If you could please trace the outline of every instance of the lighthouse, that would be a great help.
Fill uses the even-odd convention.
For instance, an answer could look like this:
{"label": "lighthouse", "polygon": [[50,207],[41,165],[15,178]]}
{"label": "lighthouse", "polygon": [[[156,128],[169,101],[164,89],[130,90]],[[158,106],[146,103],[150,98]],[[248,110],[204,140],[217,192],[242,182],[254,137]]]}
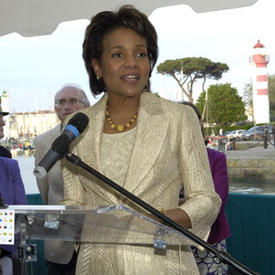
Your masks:
{"label": "lighthouse", "polygon": [[253,53],[250,59],[250,63],[252,66],[252,71],[253,77],[252,81],[253,89],[253,107],[254,121],[256,124],[261,123],[269,123],[270,121],[269,103],[268,88],[268,82],[267,65],[269,61],[269,57],[266,53],[264,45],[258,41],[253,48]]}

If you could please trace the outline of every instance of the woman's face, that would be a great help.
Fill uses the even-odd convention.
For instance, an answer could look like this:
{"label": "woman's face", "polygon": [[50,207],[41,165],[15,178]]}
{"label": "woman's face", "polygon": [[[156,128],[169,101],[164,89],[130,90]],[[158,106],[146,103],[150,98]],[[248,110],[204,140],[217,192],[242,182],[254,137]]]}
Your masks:
{"label": "woman's face", "polygon": [[101,62],[94,58],[92,62],[95,73],[104,80],[109,96],[132,97],[139,97],[147,83],[149,78],[150,68],[149,60],[147,50],[147,44],[145,39],[132,30],[127,28],[122,28],[115,29],[115,30],[105,35],[102,43],[103,49]]}

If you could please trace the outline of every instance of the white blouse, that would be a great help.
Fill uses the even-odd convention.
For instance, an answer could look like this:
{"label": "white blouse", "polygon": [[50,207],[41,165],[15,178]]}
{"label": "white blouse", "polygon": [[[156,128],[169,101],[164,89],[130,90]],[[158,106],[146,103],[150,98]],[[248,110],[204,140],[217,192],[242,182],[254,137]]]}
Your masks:
{"label": "white blouse", "polygon": [[125,132],[113,134],[109,134],[103,133],[102,143],[100,151],[101,159],[101,166],[103,170],[103,174],[110,179],[121,186],[124,186],[126,176],[133,147],[136,131],[136,127],[132,129]]}

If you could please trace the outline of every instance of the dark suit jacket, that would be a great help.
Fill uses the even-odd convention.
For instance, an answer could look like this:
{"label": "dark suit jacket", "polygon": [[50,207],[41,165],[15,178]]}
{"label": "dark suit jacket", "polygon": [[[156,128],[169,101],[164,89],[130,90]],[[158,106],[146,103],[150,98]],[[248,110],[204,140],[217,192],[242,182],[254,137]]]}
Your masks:
{"label": "dark suit jacket", "polygon": [[8,151],[5,147],[1,146],[0,147],[0,157],[12,158],[12,156],[9,150]]}

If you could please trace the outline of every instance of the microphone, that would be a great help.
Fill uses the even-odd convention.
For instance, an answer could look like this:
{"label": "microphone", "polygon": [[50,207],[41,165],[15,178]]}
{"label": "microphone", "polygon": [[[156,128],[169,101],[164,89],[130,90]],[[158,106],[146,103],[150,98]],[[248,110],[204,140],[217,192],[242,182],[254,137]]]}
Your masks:
{"label": "microphone", "polygon": [[72,117],[59,137],[57,137],[53,143],[51,148],[43,158],[34,169],[33,174],[38,178],[44,178],[47,174],[47,173],[57,161],[63,158],[67,152],[71,143],[84,131],[88,124],[89,118],[83,113],[79,112]]}

